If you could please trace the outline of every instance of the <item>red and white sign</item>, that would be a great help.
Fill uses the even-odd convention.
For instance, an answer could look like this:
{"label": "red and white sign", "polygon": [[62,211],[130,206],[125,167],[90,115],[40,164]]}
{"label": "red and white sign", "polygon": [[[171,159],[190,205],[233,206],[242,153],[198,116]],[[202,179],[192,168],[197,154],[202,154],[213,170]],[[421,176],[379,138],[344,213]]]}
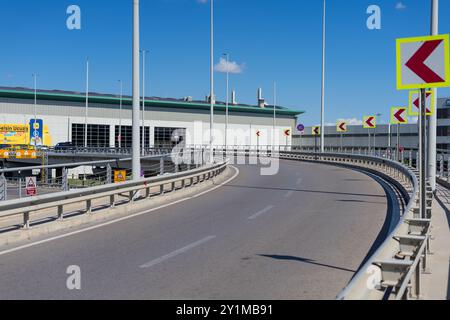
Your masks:
{"label": "red and white sign", "polygon": [[[419,116],[420,114],[420,91],[414,90],[416,91],[410,91],[409,96],[409,112],[411,116]],[[435,104],[434,95],[433,91],[427,91],[426,94],[426,99],[425,103],[427,111],[426,110],[427,115],[433,115],[434,113],[435,106],[433,105]]]}
{"label": "red and white sign", "polygon": [[291,129],[287,129],[284,131],[284,135],[287,137],[289,137],[291,134]]}
{"label": "red and white sign", "polygon": [[391,109],[391,124],[407,124],[408,122],[408,117],[407,108],[403,107],[395,107]]}
{"label": "red and white sign", "polygon": [[26,194],[29,196],[35,196],[37,193],[37,184],[36,177],[26,177],[25,182],[26,180]]}
{"label": "red and white sign", "polygon": [[423,89],[437,87],[445,87],[450,86],[449,46],[449,35],[443,35],[401,39],[397,39],[397,87],[399,90],[408,89]]}
{"label": "red and white sign", "polygon": [[367,129],[377,128],[376,127],[376,117],[374,116],[366,116],[368,117],[364,117],[363,122],[363,127]]}
{"label": "red and white sign", "polygon": [[257,138],[258,137],[262,136],[261,135],[261,131],[257,130],[259,131],[256,131]]}

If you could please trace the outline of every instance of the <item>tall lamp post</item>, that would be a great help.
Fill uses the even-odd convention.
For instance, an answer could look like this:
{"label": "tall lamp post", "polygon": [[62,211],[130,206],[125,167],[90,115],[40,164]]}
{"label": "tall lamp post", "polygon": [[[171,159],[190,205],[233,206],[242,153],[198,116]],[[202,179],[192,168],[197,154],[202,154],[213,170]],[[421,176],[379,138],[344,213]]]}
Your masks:
{"label": "tall lamp post", "polygon": [[142,59],[143,63],[142,70],[142,144],[142,156],[145,156],[145,69],[146,57],[146,53],[148,53],[148,50],[141,50],[142,54]]}
{"label": "tall lamp post", "polygon": [[85,110],[85,115],[84,134],[84,147],[87,148],[88,146],[88,118],[89,90],[89,58],[86,62],[86,83]]}
{"label": "tall lamp post", "polygon": [[273,131],[272,136],[273,152],[275,149],[275,141],[276,123],[276,114],[277,96],[277,91],[276,93],[277,85],[275,81],[273,83],[273,104],[274,102],[273,109]]}
{"label": "tall lamp post", "polygon": [[213,164],[214,159],[213,158],[213,146],[214,114],[214,104],[215,100],[214,95],[214,0],[211,0],[210,7],[210,133],[209,150],[210,148],[209,163]]}
{"label": "tall lamp post", "polygon": [[37,118],[37,80],[38,74],[34,73],[33,72],[32,76],[34,80],[34,119],[33,128],[30,128],[30,132],[31,132],[33,136],[34,146],[36,149],[37,142],[36,140],[37,138],[35,134]]}
{"label": "tall lamp post", "polygon": [[326,0],[324,0],[323,3],[323,24],[322,51],[322,81],[321,104],[321,152],[324,153],[325,149],[325,93],[325,61],[326,39]]}
{"label": "tall lamp post", "polygon": [[122,146],[121,142],[122,138],[122,113],[123,95],[123,84],[122,80],[119,80],[120,86],[120,95],[119,114],[119,127],[118,144],[120,150]]}
{"label": "tall lamp post", "polygon": [[225,149],[228,150],[228,145],[227,141],[228,137],[228,133],[229,115],[229,54],[227,53],[222,54],[226,57],[226,104],[226,110],[225,129]]}
{"label": "tall lamp post", "polygon": [[140,95],[139,62],[140,35],[139,28],[139,0],[133,0],[133,34],[132,67],[133,80],[132,84],[133,90],[132,123],[132,176],[135,181],[141,178],[140,149],[140,124],[139,126],[140,120],[139,112],[140,106]]}
{"label": "tall lamp post", "polygon": [[[428,167],[427,174],[431,186],[434,192],[436,188],[436,167],[437,157],[436,153],[437,127],[437,112],[434,112],[434,114],[428,117],[428,138],[427,142],[428,146],[427,167]],[[431,35],[437,35],[439,32],[439,0],[431,0]],[[432,101],[437,108],[437,89],[435,88],[431,90],[434,91],[434,101]]]}

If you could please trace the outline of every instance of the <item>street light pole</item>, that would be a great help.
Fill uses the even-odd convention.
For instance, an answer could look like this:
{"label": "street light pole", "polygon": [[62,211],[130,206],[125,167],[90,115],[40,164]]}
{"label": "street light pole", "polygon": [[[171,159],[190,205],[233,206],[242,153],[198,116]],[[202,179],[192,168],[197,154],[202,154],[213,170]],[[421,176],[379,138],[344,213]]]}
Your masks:
{"label": "street light pole", "polygon": [[277,94],[276,90],[277,90],[276,84],[277,85],[275,81],[273,83],[273,100],[274,104],[273,109],[273,131],[272,135],[273,145],[273,150],[275,150],[275,141],[276,123],[276,116]]}
{"label": "street light pole", "polygon": [[141,178],[140,149],[139,111],[140,107],[140,95],[139,62],[140,35],[139,26],[139,0],[133,0],[133,41],[132,62],[133,68],[132,72],[133,76],[133,84],[132,82],[133,90],[132,123],[132,176],[135,181]]}
{"label": "street light pole", "polygon": [[88,109],[89,89],[89,58],[86,62],[86,88],[85,107],[85,116],[84,135],[84,147],[87,148],[88,146]]}
{"label": "street light pole", "polygon": [[209,161],[212,165],[213,161],[213,146],[214,114],[214,104],[215,100],[214,95],[214,0],[211,0],[210,9],[210,141],[209,145],[210,152]]}
{"label": "street light pole", "polygon": [[325,61],[326,39],[326,0],[324,0],[323,3],[323,26],[322,49],[322,84],[321,107],[321,152],[323,153],[325,149],[325,114]]}
{"label": "street light pole", "polygon": [[33,128],[30,128],[30,132],[33,136],[34,146],[36,149],[37,142],[36,140],[37,138],[35,134],[37,118],[37,76],[39,76],[35,73],[32,74],[32,75],[34,79],[34,119]]}
{"label": "street light pole", "polygon": [[[437,157],[436,152],[437,122],[437,111],[435,110],[434,114],[428,117],[428,149],[428,156],[427,158],[428,162],[427,167],[428,165],[427,176],[433,191],[436,189],[436,167]],[[431,35],[438,35],[439,21],[439,0],[431,0]],[[435,101],[431,101],[437,109],[437,90],[436,88],[432,89],[434,94],[432,98]]]}
{"label": "street light pole", "polygon": [[122,146],[122,144],[121,146],[122,134],[122,112],[123,94],[123,84],[122,80],[119,80],[120,86],[120,100],[119,117],[119,139],[118,144],[120,150]]}
{"label": "street light pole", "polygon": [[225,149],[228,150],[228,145],[227,141],[228,137],[228,133],[229,115],[229,55],[228,53],[224,53],[224,54],[226,57],[226,64],[227,68],[226,73],[226,112],[225,131]]}
{"label": "street light pole", "polygon": [[143,63],[142,70],[143,75],[142,76],[142,144],[142,156],[145,156],[145,70],[146,56],[147,50],[142,50],[142,59]]}

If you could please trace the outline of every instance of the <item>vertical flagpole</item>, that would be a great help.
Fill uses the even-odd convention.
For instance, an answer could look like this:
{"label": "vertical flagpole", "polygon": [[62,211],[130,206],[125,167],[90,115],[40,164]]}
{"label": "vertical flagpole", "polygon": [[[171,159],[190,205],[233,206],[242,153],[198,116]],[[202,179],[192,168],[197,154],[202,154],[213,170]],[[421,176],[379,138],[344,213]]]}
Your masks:
{"label": "vertical flagpole", "polygon": [[133,76],[133,95],[132,118],[132,174],[133,180],[139,180],[141,176],[140,153],[140,132],[139,127],[140,95],[139,62],[140,35],[139,28],[139,0],[133,0],[133,41],[132,62],[133,68],[132,72]]}
{"label": "vertical flagpole", "polygon": [[326,39],[326,0],[324,0],[323,3],[323,27],[322,50],[322,85],[321,108],[321,152],[323,153],[325,150],[325,95],[325,61]]}

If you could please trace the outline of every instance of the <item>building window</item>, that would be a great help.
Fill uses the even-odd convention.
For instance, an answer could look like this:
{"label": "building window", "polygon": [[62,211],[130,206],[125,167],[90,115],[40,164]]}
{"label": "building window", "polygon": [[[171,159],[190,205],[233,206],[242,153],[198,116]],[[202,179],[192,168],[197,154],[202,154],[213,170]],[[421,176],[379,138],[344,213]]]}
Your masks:
{"label": "building window", "polygon": [[450,132],[450,127],[448,126],[438,126],[437,129],[437,136],[448,136]]}
{"label": "building window", "polygon": [[[88,124],[87,129],[87,147],[95,147],[106,148],[110,147],[110,125],[98,125]],[[85,144],[85,124],[78,124],[74,123],[72,126],[72,143],[76,146],[83,147]]]}
{"label": "building window", "polygon": [[437,115],[438,119],[447,119],[449,114],[449,109],[438,109]]}
{"label": "building window", "polygon": [[155,127],[155,146],[172,146],[180,142],[181,142],[185,141],[186,133],[186,128],[173,128],[159,127]]}
{"label": "building window", "polygon": [[[131,148],[132,146],[132,126],[123,126],[125,125],[120,126],[116,125],[118,126],[115,126],[115,146],[119,148],[119,140],[120,130],[121,132],[121,142],[120,146],[123,148]],[[144,145],[145,143],[145,148],[149,148],[150,146],[150,127],[145,127],[145,138]],[[142,148],[142,127],[140,127],[140,144]]]}

